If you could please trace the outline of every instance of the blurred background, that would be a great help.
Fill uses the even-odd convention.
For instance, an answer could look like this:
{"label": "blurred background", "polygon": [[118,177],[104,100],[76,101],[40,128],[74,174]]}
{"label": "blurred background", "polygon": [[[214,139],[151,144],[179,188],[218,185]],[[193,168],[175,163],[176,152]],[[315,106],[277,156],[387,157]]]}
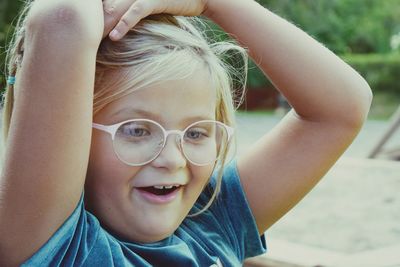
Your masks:
{"label": "blurred background", "polygon": [[[374,101],[370,117],[376,119],[388,119],[397,107],[400,100],[400,91],[398,87],[398,77],[400,65],[400,1],[394,0],[259,0],[260,3],[302,28],[355,68],[366,78],[374,92]],[[277,93],[262,72],[251,61],[248,76],[248,95],[245,103],[241,108],[245,110],[273,110],[282,102]],[[10,40],[15,22],[15,18],[23,1],[11,0],[0,0],[0,62],[4,63],[6,43]],[[0,81],[0,87],[5,88],[5,77],[1,74]],[[220,39],[226,38],[226,35],[219,34]]]}
{"label": "blurred background", "polygon": [[[342,158],[306,198],[266,233],[268,249],[267,254],[247,261],[246,266],[384,266],[389,267],[400,266],[400,161],[400,84],[398,78],[400,74],[400,0],[259,0],[258,2],[297,25],[338,55],[357,70],[369,83],[374,94],[374,98],[368,120],[358,137]],[[284,99],[254,63],[250,62],[247,83],[247,92],[245,100],[238,111],[238,153],[243,153],[251,144],[274,126],[290,108]],[[23,1],[11,0],[0,0],[0,89],[5,88],[5,51],[11,38],[17,15]],[[222,40],[228,37],[220,32],[212,36]],[[212,24],[209,26],[218,31],[218,27]]]}

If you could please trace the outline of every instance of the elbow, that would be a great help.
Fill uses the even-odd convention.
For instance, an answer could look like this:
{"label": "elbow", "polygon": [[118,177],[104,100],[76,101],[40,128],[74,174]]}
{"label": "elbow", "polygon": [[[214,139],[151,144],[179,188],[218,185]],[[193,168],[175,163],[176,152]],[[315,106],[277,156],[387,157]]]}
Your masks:
{"label": "elbow", "polygon": [[364,107],[365,116],[367,116],[371,106],[373,98],[373,93],[368,83],[364,80],[363,79],[364,83],[363,91],[365,95],[364,99],[364,103],[363,107]]}
{"label": "elbow", "polygon": [[100,29],[95,29],[96,23],[100,24],[100,17],[96,18],[99,22],[90,21],[90,16],[84,12],[83,8],[78,6],[74,1],[57,3],[51,3],[44,1],[43,2],[37,1],[33,5],[27,16],[26,23],[26,27],[27,37],[46,39],[50,36],[53,38],[56,37],[70,38],[78,40],[84,44],[84,41],[100,43],[102,32]]}
{"label": "elbow", "polygon": [[28,14],[27,19],[27,28],[32,31],[41,30],[57,29],[62,27],[68,29],[77,27],[81,22],[81,16],[80,11],[76,9],[74,5],[67,3],[58,3],[50,4],[45,2],[43,3],[39,1],[38,3],[33,5]]}
{"label": "elbow", "polygon": [[361,128],[366,120],[370,109],[373,97],[373,94],[371,89],[367,82],[362,78],[360,76],[360,80],[357,85],[353,86],[356,90],[354,90],[355,94],[353,96],[353,100],[349,111],[344,121],[347,126],[357,131],[358,132]]}

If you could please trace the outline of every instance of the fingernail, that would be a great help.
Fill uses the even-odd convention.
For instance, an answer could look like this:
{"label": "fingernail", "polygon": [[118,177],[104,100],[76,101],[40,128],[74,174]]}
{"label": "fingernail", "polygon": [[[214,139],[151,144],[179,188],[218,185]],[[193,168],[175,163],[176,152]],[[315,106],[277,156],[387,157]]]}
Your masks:
{"label": "fingernail", "polygon": [[115,40],[120,38],[120,32],[119,34],[118,30],[115,29],[111,31],[110,36],[111,38]]}

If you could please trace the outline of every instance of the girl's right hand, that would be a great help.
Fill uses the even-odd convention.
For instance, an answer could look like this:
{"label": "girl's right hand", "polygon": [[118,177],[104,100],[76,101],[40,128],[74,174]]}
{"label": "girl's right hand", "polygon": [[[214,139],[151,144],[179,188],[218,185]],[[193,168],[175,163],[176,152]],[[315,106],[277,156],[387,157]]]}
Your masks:
{"label": "girl's right hand", "polygon": [[206,9],[208,0],[104,0],[103,4],[105,19],[105,27],[103,36],[109,35],[112,40],[116,41],[120,39],[133,27],[142,19],[150,15],[154,14],[167,13],[172,15],[191,16],[197,16],[202,14]]}

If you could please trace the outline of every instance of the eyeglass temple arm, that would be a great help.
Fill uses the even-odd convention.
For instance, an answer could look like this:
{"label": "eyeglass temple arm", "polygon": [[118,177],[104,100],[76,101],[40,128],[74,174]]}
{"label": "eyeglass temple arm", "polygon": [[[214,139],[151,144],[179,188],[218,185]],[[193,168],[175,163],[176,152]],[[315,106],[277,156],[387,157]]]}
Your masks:
{"label": "eyeglass temple arm", "polygon": [[112,135],[113,136],[115,129],[114,131],[114,127],[112,127],[100,124],[94,123],[92,123],[92,127],[99,130],[104,131]]}
{"label": "eyeglass temple arm", "polygon": [[226,127],[228,134],[228,142],[229,142],[234,134],[234,132],[235,132],[233,127],[227,126]]}

